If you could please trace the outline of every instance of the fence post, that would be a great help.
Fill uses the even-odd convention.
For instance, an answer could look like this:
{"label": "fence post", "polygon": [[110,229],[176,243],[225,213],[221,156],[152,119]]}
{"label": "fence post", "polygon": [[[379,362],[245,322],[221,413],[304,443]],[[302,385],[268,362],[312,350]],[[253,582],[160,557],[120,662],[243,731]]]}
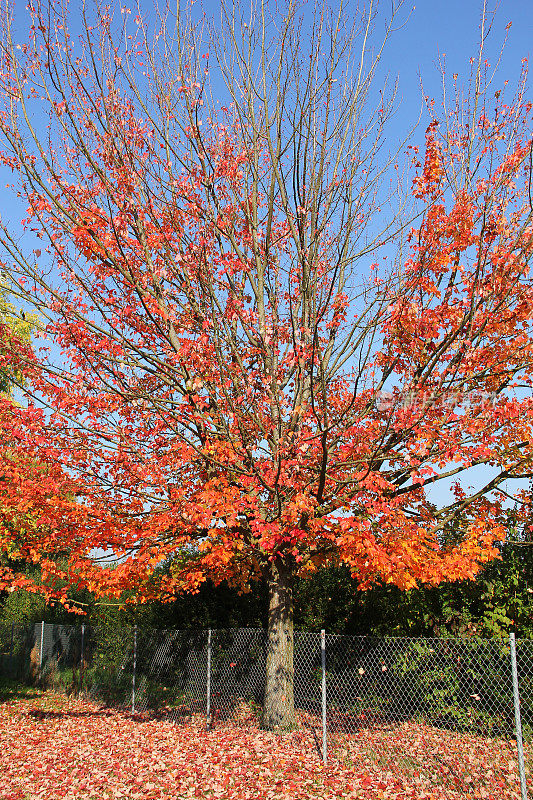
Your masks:
{"label": "fence post", "polygon": [[11,635],[9,656],[7,669],[8,669],[10,675],[15,676],[15,671],[13,654],[14,650],[14,622],[11,625]]}
{"label": "fence post", "polygon": [[518,680],[515,634],[510,632],[510,648],[512,675],[514,706],[516,736],[521,794],[522,800],[527,800],[527,789],[525,771],[522,734]]}
{"label": "fence post", "polygon": [[40,650],[39,648],[39,682],[41,681],[42,677],[43,653],[44,639],[44,635],[45,623],[43,620],[41,623]]}
{"label": "fence post", "polygon": [[206,688],[207,692],[206,707],[206,725],[208,731],[211,727],[211,643],[212,633],[211,629],[208,629],[207,642],[207,684]]}
{"label": "fence post", "polygon": [[327,763],[327,709],[326,686],[326,638],[325,630],[321,629],[321,655],[322,677],[322,758],[325,766]]}
{"label": "fence post", "polygon": [[79,692],[81,695],[83,688],[84,664],[84,644],[85,624],[82,624],[81,629],[81,635],[80,658],[80,675]]}
{"label": "fence post", "polygon": [[134,638],[133,661],[132,691],[131,712],[133,715],[135,712],[135,704],[136,696],[135,698],[136,686],[136,671],[137,649],[137,624],[134,627]]}

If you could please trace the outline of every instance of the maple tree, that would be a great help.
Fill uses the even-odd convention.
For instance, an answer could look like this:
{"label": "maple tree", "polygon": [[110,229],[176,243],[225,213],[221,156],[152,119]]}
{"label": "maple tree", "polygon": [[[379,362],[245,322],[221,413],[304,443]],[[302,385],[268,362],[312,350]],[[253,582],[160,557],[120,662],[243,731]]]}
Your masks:
{"label": "maple tree", "polygon": [[[467,577],[495,555],[494,541],[503,537],[501,514],[510,480],[531,475],[531,398],[513,389],[531,386],[533,295],[528,271],[532,248],[530,103],[525,98],[525,71],[511,99],[508,85],[494,92],[482,48],[472,67],[469,93],[456,86],[455,101],[437,112],[431,104],[424,148],[408,150],[409,192],[403,195],[399,153],[383,155],[395,94],[371,104],[382,48],[370,49],[374,10],[357,17],[318,8],[310,23],[289,3],[285,16],[245,18],[237,6],[223,9],[222,32],[207,28],[210,54],[203,52],[202,29],[183,18],[175,31],[165,20],[150,39],[148,23],[123,9],[118,21],[97,8],[77,40],[61,8],[30,3],[29,40],[18,41],[6,15],[0,78],[2,164],[15,174],[15,188],[27,208],[22,241],[4,220],[1,230],[2,263],[15,293],[38,310],[50,353],[27,347],[11,355],[30,381],[25,412],[6,420],[41,462],[69,477],[71,503],[47,508],[47,522],[27,545],[57,579],[113,597],[133,588],[137,603],[197,589],[205,579],[228,580],[245,592],[259,576],[270,585],[264,726],[273,730],[294,725],[292,580],[329,563],[346,563],[363,588],[378,580],[405,588]],[[454,478],[454,498],[437,506],[427,489]],[[472,491],[459,479],[481,464],[494,471]],[[42,489],[39,481],[27,480],[17,495],[30,504]],[[45,556],[52,548],[69,549],[69,565],[62,570]],[[101,568],[104,557],[116,559],[114,570]],[[211,99],[223,93],[227,107]]]}

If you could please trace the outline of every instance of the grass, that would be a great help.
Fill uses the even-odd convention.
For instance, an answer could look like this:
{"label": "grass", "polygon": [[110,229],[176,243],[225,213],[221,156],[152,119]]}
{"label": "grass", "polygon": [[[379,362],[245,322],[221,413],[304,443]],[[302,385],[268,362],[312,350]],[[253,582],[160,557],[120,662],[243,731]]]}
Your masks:
{"label": "grass", "polygon": [[15,700],[34,700],[42,696],[43,692],[36,687],[25,685],[9,677],[0,675],[0,703],[3,703]]}

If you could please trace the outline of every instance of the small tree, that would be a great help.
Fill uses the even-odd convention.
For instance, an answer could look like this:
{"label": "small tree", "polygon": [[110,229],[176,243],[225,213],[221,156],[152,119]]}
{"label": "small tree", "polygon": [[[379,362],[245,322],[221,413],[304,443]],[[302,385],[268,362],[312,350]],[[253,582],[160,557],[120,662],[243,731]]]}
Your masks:
{"label": "small tree", "polygon": [[[29,419],[45,404],[37,443],[42,456],[75,477],[80,498],[66,579],[108,595],[135,587],[138,599],[163,598],[228,578],[245,592],[260,575],[269,585],[268,649],[264,725],[271,730],[293,726],[293,578],[329,563],[345,562],[364,588],[378,579],[405,587],[470,576],[496,552],[504,482],[531,473],[531,400],[513,398],[512,387],[531,384],[533,298],[528,271],[532,249],[530,104],[524,102],[524,76],[511,103],[489,95],[482,50],[472,69],[471,93],[430,121],[423,150],[412,149],[408,196],[401,194],[396,153],[385,156],[385,131],[395,100],[374,92],[382,46],[369,48],[378,19],[372,7],[360,17],[319,6],[310,21],[292,5],[271,21],[263,4],[248,13],[223,6],[221,31],[163,23],[150,41],[146,22],[123,13],[122,29],[105,11],[86,21],[81,39],[74,42],[58,7],[30,7],[30,41],[16,44],[10,29],[5,30],[2,75],[2,162],[13,170],[28,211],[24,227],[44,241],[33,251],[3,224],[3,264],[20,296],[37,306],[61,359],[24,356],[34,393]],[[490,480],[471,492],[455,484],[455,499],[436,508],[426,489],[486,463],[496,468]],[[99,547],[120,560],[114,570],[100,570],[93,549]],[[156,569],[164,558],[175,565],[170,573]],[[223,93],[229,102],[220,108],[212,97]],[[47,550],[49,536],[33,546]]]}

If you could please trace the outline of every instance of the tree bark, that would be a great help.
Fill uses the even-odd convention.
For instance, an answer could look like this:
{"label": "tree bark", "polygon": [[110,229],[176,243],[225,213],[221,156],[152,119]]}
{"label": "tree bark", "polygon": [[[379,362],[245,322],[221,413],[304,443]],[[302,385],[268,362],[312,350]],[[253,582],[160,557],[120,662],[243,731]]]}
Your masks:
{"label": "tree bark", "polygon": [[263,728],[272,731],[292,730],[295,726],[294,695],[294,666],[292,568],[279,558],[273,562],[268,576],[269,606],[266,675],[263,720]]}

